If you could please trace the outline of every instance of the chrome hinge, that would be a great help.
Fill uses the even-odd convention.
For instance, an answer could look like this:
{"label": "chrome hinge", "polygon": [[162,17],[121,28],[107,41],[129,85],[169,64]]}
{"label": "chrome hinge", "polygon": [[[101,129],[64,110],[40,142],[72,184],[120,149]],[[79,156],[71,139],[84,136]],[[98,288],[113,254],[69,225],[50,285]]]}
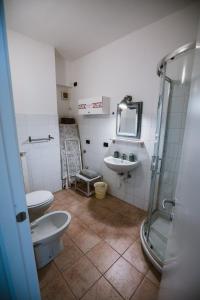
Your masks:
{"label": "chrome hinge", "polygon": [[168,199],[164,199],[162,203],[163,210],[164,209],[166,209],[166,204],[171,204],[174,208],[175,204],[175,201],[173,200]]}
{"label": "chrome hinge", "polygon": [[158,174],[160,173],[161,165],[162,158],[160,158],[157,156],[152,156],[151,171],[156,171],[157,175]]}
{"label": "chrome hinge", "polygon": [[158,157],[154,155],[153,157],[152,155],[151,169],[151,171],[155,171],[156,170],[157,160],[156,158]]}

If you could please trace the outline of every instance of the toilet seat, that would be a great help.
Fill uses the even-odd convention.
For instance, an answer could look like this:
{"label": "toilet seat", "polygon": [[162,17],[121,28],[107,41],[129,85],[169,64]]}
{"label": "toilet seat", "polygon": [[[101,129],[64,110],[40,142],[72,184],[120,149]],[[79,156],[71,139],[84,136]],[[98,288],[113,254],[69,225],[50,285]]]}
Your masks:
{"label": "toilet seat", "polygon": [[61,234],[68,226],[71,220],[71,216],[69,212],[65,211],[55,211],[48,213],[37,219],[33,222],[31,223],[31,227],[32,241],[34,245],[40,244],[39,245],[47,243],[47,241],[51,240],[51,239],[61,235]]}
{"label": "toilet seat", "polygon": [[27,193],[26,196],[26,201],[28,208],[31,208],[40,206],[53,201],[54,197],[52,193],[48,191],[33,191],[35,192]]}

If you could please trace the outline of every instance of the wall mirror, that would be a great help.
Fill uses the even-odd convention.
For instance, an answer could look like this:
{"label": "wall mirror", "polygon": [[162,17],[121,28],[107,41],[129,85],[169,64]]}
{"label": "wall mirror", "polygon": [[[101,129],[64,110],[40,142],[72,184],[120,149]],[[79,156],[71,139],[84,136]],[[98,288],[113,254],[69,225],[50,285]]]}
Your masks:
{"label": "wall mirror", "polygon": [[125,96],[123,100],[118,104],[117,109],[117,117],[116,132],[117,136],[127,137],[131,138],[135,138],[139,139],[141,134],[141,130],[142,112],[143,102],[133,102],[132,100],[132,96]]}

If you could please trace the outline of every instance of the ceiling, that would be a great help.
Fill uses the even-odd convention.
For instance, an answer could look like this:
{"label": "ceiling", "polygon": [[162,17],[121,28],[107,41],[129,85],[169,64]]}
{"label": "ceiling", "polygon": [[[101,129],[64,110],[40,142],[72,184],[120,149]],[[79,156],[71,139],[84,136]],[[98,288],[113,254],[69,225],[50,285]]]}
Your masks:
{"label": "ceiling", "polygon": [[142,28],[194,2],[190,0],[5,0],[6,16],[8,28],[24,34],[33,38],[53,45],[62,56],[69,60],[76,59],[113,41],[135,30]]}

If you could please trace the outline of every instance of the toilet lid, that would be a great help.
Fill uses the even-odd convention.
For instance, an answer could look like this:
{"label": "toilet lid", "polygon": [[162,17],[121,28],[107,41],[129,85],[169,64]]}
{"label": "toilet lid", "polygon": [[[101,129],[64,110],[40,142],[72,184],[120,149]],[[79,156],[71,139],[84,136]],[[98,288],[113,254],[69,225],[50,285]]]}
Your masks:
{"label": "toilet lid", "polygon": [[44,204],[46,202],[52,201],[53,199],[54,198],[52,193],[48,191],[33,191],[35,192],[27,193],[26,196],[26,202],[28,207],[37,206]]}

